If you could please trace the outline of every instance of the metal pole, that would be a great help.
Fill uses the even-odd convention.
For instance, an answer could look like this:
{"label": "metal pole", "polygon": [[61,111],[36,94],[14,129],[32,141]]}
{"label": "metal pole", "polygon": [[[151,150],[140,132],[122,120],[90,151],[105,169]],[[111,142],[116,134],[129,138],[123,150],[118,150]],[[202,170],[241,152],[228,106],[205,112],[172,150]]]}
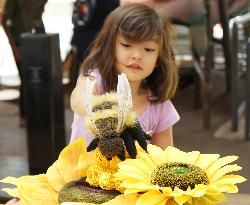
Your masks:
{"label": "metal pole", "polygon": [[246,104],[245,121],[245,139],[246,141],[250,140],[249,133],[250,126],[249,128],[250,120],[250,37],[248,37],[247,46],[247,63],[246,80]]}
{"label": "metal pole", "polygon": [[213,57],[212,59],[213,48],[213,44],[212,40],[213,36],[212,26],[211,17],[211,7],[212,1],[210,0],[205,0],[206,18],[207,38],[208,45],[207,48],[205,55],[205,59],[204,78],[205,80],[203,86],[202,85],[203,93],[203,113],[204,111],[203,125],[205,129],[209,129],[210,127],[210,118],[211,107],[210,103],[212,82],[211,81],[211,72]]}
{"label": "metal pole", "polygon": [[232,60],[231,79],[231,115],[232,131],[237,131],[238,129],[238,56],[237,58],[238,52],[238,25],[236,20],[233,24],[232,33]]}

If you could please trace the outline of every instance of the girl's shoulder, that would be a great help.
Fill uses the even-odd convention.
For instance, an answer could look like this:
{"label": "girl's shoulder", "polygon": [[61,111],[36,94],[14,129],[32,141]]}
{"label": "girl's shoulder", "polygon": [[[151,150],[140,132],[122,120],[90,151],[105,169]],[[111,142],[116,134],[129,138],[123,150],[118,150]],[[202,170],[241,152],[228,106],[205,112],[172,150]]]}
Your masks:
{"label": "girl's shoulder", "polygon": [[156,133],[162,132],[168,128],[173,125],[180,119],[179,115],[174,106],[170,100],[166,100],[166,101],[159,103],[149,103],[147,108],[145,112],[142,114],[138,116],[139,120],[142,125],[143,129],[147,131],[152,131]]}
{"label": "girl's shoulder", "polygon": [[174,106],[170,100],[166,100],[166,101],[158,103],[155,103],[149,102],[149,106],[148,111],[150,112],[159,114],[164,113],[168,113],[170,111],[175,110]]}

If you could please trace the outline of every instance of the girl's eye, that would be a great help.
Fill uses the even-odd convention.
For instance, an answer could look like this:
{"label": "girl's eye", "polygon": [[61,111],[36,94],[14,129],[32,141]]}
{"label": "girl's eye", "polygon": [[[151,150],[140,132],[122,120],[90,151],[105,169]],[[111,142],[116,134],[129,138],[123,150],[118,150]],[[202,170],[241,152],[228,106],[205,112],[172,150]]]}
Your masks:
{"label": "girl's eye", "polygon": [[120,43],[122,46],[127,48],[131,46],[130,45],[125,43]]}
{"label": "girl's eye", "polygon": [[146,48],[145,47],[145,51],[150,52],[154,52],[155,50],[156,49]]}

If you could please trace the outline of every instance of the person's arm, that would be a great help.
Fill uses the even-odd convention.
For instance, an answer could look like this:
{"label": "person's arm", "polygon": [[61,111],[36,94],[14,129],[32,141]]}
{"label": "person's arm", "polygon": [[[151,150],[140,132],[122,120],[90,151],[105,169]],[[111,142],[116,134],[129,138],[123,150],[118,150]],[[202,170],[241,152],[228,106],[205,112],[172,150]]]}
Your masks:
{"label": "person's arm", "polygon": [[20,61],[21,59],[21,52],[20,50],[16,45],[13,35],[9,26],[7,23],[8,19],[9,19],[8,15],[4,10],[4,13],[1,20],[2,25],[5,31],[6,35],[8,39],[13,52],[14,57],[16,61]]}
{"label": "person's arm", "polygon": [[20,200],[17,198],[13,198],[13,199],[5,203],[7,204],[4,205],[20,205]]}
{"label": "person's arm", "polygon": [[[76,86],[73,91],[71,95],[70,100],[71,109],[77,114],[81,116],[83,116],[86,114],[84,106],[85,90],[86,86],[86,82],[88,77],[84,77],[83,75],[80,75],[78,78]],[[98,89],[97,84],[95,84],[92,94],[95,95],[97,94]]]}
{"label": "person's arm", "polygon": [[173,136],[172,127],[169,128],[159,133],[157,133],[153,134],[152,138],[151,143],[160,147],[163,149],[167,148],[169,146],[173,146]]}

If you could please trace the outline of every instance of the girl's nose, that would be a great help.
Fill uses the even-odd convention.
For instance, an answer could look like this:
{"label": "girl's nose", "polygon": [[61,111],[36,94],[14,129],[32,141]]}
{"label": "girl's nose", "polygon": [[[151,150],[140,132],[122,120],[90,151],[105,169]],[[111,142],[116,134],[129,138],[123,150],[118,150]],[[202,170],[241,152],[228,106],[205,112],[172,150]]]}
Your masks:
{"label": "girl's nose", "polygon": [[134,50],[132,54],[132,59],[135,60],[141,60],[142,58],[141,52],[138,50]]}

